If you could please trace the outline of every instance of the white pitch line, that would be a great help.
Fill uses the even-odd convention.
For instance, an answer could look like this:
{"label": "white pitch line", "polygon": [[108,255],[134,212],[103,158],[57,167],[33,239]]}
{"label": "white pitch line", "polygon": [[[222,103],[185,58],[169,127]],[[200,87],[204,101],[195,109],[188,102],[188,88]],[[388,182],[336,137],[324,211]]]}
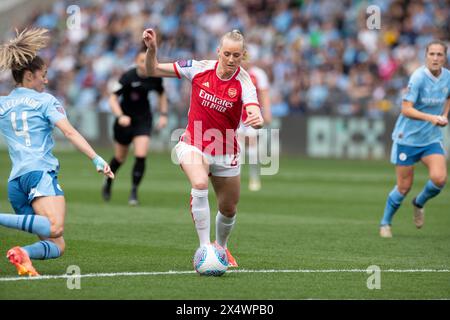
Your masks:
{"label": "white pitch line", "polygon": [[[116,277],[125,276],[147,276],[170,275],[195,274],[195,271],[168,271],[166,272],[130,272],[108,273],[95,273],[76,275],[70,275],[66,274],[60,275],[46,275],[34,277],[0,277],[0,282],[22,281],[27,280],[44,280],[63,279],[86,278]],[[310,270],[306,269],[290,270],[278,270],[274,269],[264,270],[252,270],[243,269],[239,270],[228,270],[227,273],[365,273],[369,271],[366,269],[324,269]],[[384,270],[380,270],[381,272],[394,273],[450,273],[450,269],[388,269]]]}
{"label": "white pitch line", "polygon": [[[274,269],[270,270],[249,270],[244,269],[240,270],[232,270],[226,272],[250,273],[350,273],[355,272],[353,273],[369,272],[367,271],[373,272],[373,270],[363,269],[324,269],[310,270],[306,269],[290,270],[278,270]],[[400,273],[427,273],[434,272],[449,273],[450,269],[402,269],[404,270],[398,269],[387,269],[385,270],[380,270],[381,272]]]}

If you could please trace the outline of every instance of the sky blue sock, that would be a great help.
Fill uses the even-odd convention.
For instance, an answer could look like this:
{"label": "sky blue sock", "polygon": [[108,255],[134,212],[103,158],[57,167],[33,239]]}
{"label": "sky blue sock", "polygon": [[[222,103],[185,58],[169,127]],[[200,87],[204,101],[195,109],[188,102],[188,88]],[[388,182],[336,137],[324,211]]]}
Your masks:
{"label": "sky blue sock", "polygon": [[40,241],[28,246],[22,247],[28,254],[31,260],[32,259],[38,259],[42,260],[56,258],[60,256],[60,251],[57,245],[51,241],[47,240],[43,241]]}
{"label": "sky blue sock", "polygon": [[33,214],[27,215],[5,214],[0,214],[0,225],[10,228],[21,230],[41,236],[46,237],[50,237],[50,222],[47,217],[37,215]]}
{"label": "sky blue sock", "polygon": [[405,196],[398,191],[397,186],[395,186],[393,190],[390,192],[386,202],[386,205],[384,211],[384,215],[380,223],[380,225],[390,225],[392,221],[393,216],[400,206]]}
{"label": "sky blue sock", "polygon": [[438,195],[441,191],[443,187],[440,188],[434,184],[431,180],[428,180],[424,188],[423,189],[416,198],[414,203],[421,207],[423,207],[428,200]]}

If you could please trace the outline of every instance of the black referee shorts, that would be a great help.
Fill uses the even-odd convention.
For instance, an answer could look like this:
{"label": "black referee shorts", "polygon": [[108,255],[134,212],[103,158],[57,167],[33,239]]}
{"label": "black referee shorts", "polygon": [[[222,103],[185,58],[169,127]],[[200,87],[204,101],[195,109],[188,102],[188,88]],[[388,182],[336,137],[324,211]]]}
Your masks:
{"label": "black referee shorts", "polygon": [[130,126],[124,127],[118,124],[118,119],[115,121],[113,129],[114,135],[114,140],[120,144],[125,145],[129,145],[132,141],[135,136],[144,135],[151,136],[152,126],[152,118],[142,121],[138,121],[132,120]]}

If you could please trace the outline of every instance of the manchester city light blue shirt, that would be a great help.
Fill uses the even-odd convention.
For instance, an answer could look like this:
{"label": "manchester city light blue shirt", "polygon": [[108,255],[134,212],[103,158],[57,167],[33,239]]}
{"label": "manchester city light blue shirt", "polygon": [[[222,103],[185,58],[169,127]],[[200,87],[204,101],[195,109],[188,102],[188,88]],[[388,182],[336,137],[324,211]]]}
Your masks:
{"label": "manchester city light blue shirt", "polygon": [[47,93],[40,93],[31,89],[20,87],[15,89],[7,96],[0,97],[0,132],[6,141],[9,151],[10,158],[12,163],[12,170],[10,174],[9,181],[29,172],[38,170],[43,171],[59,171],[59,163],[56,157],[52,153],[52,149],[54,145],[54,141],[52,137],[52,133],[55,123],[67,117],[64,109],[55,97]]}
{"label": "manchester city light blue shirt", "polygon": [[[435,77],[426,66],[422,66],[413,73],[410,78],[406,94],[403,96],[403,100],[412,102],[414,108],[422,112],[435,115],[442,115],[446,101],[450,96],[450,71],[444,67],[439,77]],[[432,122],[412,119],[400,114],[395,126],[392,136],[393,141],[401,145],[414,146],[423,146],[442,141],[443,137],[441,127],[433,125]]]}

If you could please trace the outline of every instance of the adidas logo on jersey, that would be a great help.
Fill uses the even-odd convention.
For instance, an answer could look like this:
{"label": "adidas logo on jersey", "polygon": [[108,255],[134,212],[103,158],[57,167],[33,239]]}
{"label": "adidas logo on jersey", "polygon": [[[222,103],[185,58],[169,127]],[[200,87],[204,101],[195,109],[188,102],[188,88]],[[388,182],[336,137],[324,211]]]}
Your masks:
{"label": "adidas logo on jersey", "polygon": [[202,84],[202,85],[209,88],[210,86],[208,81]]}

